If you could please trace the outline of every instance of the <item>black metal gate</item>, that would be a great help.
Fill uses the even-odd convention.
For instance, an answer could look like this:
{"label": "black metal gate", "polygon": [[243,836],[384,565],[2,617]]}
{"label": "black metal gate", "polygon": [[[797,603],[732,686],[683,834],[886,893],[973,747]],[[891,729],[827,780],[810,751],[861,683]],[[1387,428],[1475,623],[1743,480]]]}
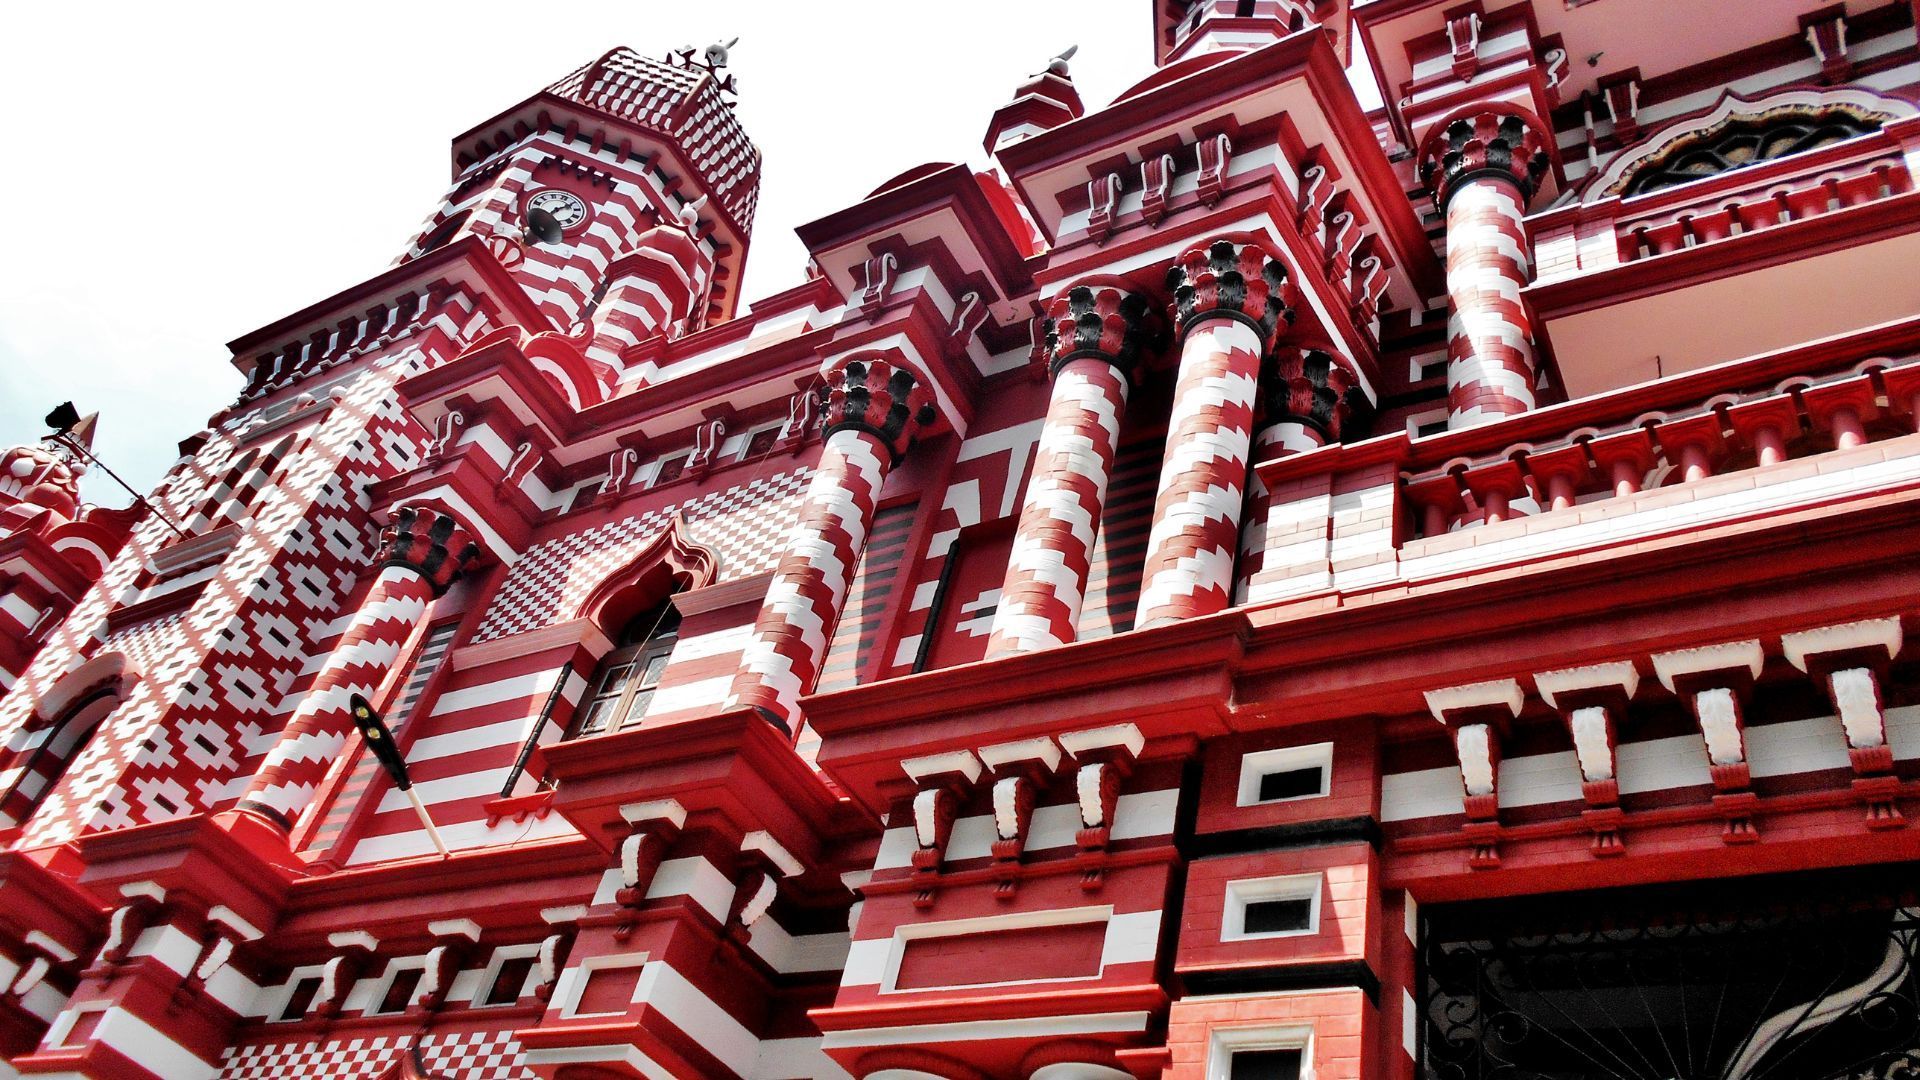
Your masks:
{"label": "black metal gate", "polygon": [[1430,1080],[1920,1080],[1920,900],[1916,867],[1877,872],[1804,874],[1687,886],[1550,896],[1432,907],[1423,917],[1422,948],[1423,1069]]}

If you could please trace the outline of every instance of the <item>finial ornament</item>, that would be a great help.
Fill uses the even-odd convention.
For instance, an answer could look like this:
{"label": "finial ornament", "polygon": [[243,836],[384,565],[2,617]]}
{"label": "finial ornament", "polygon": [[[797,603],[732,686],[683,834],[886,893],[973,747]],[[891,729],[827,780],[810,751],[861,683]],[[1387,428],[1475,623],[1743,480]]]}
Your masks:
{"label": "finial ornament", "polygon": [[1069,77],[1069,61],[1078,52],[1078,44],[1071,45],[1050,60],[1045,71],[1037,74],[1033,77],[1049,73],[1061,77]]}
{"label": "finial ornament", "polygon": [[682,229],[691,233],[697,230],[699,215],[708,203],[708,197],[704,194],[681,207],[676,216],[679,225]]}
{"label": "finial ornament", "polygon": [[720,78],[719,72],[728,66],[730,59],[730,51],[741,39],[737,36],[723,43],[717,42],[701,50],[689,45],[673,50],[666,59],[668,64],[690,70],[702,70],[716,77],[718,88],[725,93],[733,94],[738,92],[737,80],[730,74]]}

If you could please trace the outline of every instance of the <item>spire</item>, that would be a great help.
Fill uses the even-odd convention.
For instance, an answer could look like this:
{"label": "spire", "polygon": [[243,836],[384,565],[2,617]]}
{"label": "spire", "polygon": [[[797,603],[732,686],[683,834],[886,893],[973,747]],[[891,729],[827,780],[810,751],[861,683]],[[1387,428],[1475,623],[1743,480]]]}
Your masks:
{"label": "spire", "polygon": [[1064,124],[1082,115],[1086,111],[1070,74],[1069,61],[1077,52],[1078,46],[1074,44],[1053,57],[1042,72],[1032,75],[1015,93],[1012,100],[994,113],[983,145],[989,154],[995,154],[1006,145]]}

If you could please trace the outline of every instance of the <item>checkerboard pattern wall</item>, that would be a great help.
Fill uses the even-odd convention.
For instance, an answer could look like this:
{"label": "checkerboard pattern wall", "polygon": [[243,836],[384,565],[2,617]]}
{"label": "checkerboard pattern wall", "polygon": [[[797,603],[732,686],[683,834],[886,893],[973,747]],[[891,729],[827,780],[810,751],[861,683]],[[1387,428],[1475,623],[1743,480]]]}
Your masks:
{"label": "checkerboard pattern wall", "polygon": [[731,581],[775,569],[787,534],[797,519],[799,498],[812,472],[802,467],[741,484],[537,543],[518,561],[494,601],[475,640],[486,641],[578,617],[587,598],[607,578],[621,569],[680,513],[692,540],[714,549],[718,556],[717,581]]}

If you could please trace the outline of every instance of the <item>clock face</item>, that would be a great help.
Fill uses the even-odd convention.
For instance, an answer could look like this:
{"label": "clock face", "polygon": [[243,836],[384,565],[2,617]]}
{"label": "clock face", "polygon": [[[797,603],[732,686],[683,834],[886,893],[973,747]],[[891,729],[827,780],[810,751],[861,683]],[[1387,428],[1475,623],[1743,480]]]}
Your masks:
{"label": "clock face", "polygon": [[527,211],[530,218],[536,210],[542,212],[563,230],[569,229],[583,221],[587,215],[587,206],[578,196],[566,191],[555,189],[546,189],[532,196],[527,202]]}

